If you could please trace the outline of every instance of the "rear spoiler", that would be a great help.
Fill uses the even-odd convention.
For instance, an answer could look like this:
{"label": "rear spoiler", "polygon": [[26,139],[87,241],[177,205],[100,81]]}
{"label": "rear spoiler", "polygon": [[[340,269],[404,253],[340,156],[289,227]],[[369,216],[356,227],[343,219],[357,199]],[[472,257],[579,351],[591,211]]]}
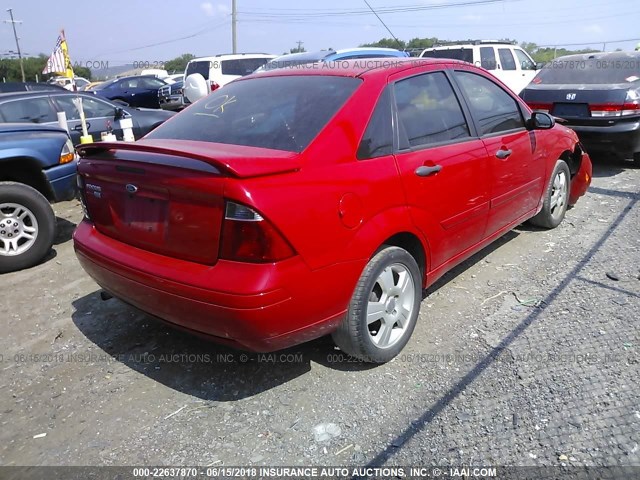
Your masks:
{"label": "rear spoiler", "polygon": [[121,151],[128,151],[177,157],[201,161],[211,165],[225,174],[240,178],[246,178],[293,172],[301,169],[301,162],[298,153],[252,147],[248,147],[200,142],[191,142],[175,140],[142,140],[135,142],[100,142],[81,145],[77,147],[78,154],[83,158],[103,155],[108,153],[113,155]]}

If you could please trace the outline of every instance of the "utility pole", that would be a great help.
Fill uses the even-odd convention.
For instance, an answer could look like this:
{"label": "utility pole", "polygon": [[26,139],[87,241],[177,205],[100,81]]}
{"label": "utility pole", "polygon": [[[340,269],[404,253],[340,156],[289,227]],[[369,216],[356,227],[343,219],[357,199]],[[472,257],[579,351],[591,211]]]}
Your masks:
{"label": "utility pole", "polygon": [[11,21],[4,21],[4,23],[11,23],[13,28],[14,35],[16,43],[19,60],[20,68],[21,70],[22,82],[26,82],[25,74],[24,70],[23,61],[19,44],[19,41],[15,25],[17,23],[23,23],[20,21],[15,21],[13,16],[12,9],[6,9],[10,13]]}
{"label": "utility pole", "polygon": [[302,41],[298,41],[296,42],[298,46],[297,52],[302,52],[302,46],[304,42]]}
{"label": "utility pole", "polygon": [[237,11],[236,0],[232,0],[232,53],[237,54]]}

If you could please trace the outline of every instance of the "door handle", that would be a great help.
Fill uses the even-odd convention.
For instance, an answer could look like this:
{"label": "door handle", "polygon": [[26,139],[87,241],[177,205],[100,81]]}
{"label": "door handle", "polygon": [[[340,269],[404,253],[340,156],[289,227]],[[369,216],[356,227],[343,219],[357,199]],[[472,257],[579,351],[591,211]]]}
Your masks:
{"label": "door handle", "polygon": [[433,166],[422,166],[418,167],[415,171],[415,174],[420,177],[426,177],[439,172],[441,171],[442,167],[441,165],[435,165]]}
{"label": "door handle", "polygon": [[497,151],[495,156],[500,159],[505,159],[509,157],[512,153],[512,151],[508,149],[506,150],[501,149]]}
{"label": "door handle", "polygon": [[[79,124],[74,127],[75,132],[76,131],[82,131],[82,124]],[[91,125],[88,121],[86,124],[88,130],[90,129]]]}

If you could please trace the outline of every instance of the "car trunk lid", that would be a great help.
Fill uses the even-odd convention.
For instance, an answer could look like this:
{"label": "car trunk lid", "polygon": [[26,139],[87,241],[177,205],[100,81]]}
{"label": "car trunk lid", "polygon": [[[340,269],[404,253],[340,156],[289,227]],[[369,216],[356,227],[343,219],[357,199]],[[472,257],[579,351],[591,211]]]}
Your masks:
{"label": "car trunk lid", "polygon": [[[591,124],[608,123],[614,117],[620,117],[628,106],[633,104],[629,96],[630,89],[628,84],[619,84],[605,85],[595,84],[567,85],[563,84],[553,85],[548,84],[536,85],[532,83],[522,92],[521,96],[532,109],[547,111],[553,115],[567,120],[569,124]],[[639,115],[640,110],[636,110]]]}
{"label": "car trunk lid", "polygon": [[217,260],[225,208],[224,189],[225,179],[231,177],[243,178],[279,173],[298,169],[297,155],[287,152],[214,144],[200,145],[196,142],[154,140],[131,143],[120,142],[92,144],[78,148],[82,157],[78,169],[83,200],[88,215],[100,233],[132,246],[163,255],[199,263],[213,265]]}

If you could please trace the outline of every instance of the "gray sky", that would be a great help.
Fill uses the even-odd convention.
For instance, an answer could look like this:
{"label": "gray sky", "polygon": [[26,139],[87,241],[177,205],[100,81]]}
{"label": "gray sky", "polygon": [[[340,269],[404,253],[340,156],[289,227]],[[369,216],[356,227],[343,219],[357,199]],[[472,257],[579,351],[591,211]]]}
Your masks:
{"label": "gray sky", "polygon": [[[24,22],[17,26],[22,51],[29,55],[50,54],[60,30],[64,27],[73,63],[104,61],[114,66],[136,61],[153,63],[169,60],[183,53],[192,53],[200,56],[231,52],[231,0],[112,0],[100,1],[0,0],[2,20],[10,18],[6,8],[13,8],[15,19]],[[637,0],[451,0],[369,0],[375,10],[405,10],[380,14],[398,39],[408,40],[414,37],[437,37],[443,39],[485,39],[508,38],[548,45],[586,44],[570,48],[602,48],[604,42],[628,39],[639,40],[606,44],[606,50],[632,50],[640,40],[640,4]],[[238,46],[240,51],[281,54],[302,41],[307,50],[351,47],[390,36],[379,21],[369,12],[363,0],[325,0],[321,2],[284,0],[238,0]],[[0,55],[16,48],[10,24],[0,23]],[[466,7],[454,4],[487,2]]]}

